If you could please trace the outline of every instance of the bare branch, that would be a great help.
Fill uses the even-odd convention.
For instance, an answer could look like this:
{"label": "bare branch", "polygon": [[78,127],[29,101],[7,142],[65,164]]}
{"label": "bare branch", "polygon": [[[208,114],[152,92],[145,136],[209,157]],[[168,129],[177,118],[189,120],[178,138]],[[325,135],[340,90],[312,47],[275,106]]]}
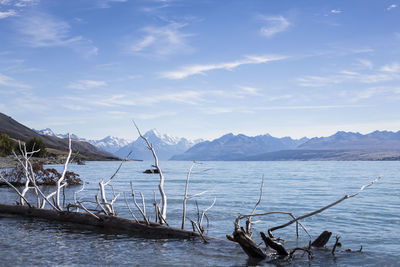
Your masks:
{"label": "bare branch", "polygon": [[58,210],[62,210],[62,208],[60,206],[60,196],[61,184],[65,178],[65,175],[67,171],[68,163],[69,163],[72,152],[71,143],[71,138],[69,133],[68,132],[68,136],[69,152],[67,158],[65,162],[63,171],[61,177],[57,180],[56,201],[56,206]]}
{"label": "bare branch", "polygon": [[[293,214],[289,212],[279,211],[270,211],[272,212],[259,213],[255,214],[241,215],[238,216],[235,223],[236,224],[238,225],[239,221],[244,218],[255,217],[264,216],[274,214],[283,214],[291,216],[293,219],[294,221],[296,218]],[[312,238],[311,236],[305,227],[299,222],[298,222],[299,224],[305,232],[309,237],[310,239]],[[270,232],[269,235],[271,236]]]}
{"label": "bare branch", "polygon": [[186,179],[185,192],[184,191],[183,206],[183,213],[182,218],[181,229],[184,229],[184,225],[186,218],[186,203],[188,199],[187,194],[188,196],[188,191],[189,181],[190,175],[194,166],[196,163],[194,160],[191,166],[188,171]]}
{"label": "bare branch", "polygon": [[208,242],[204,236],[203,233],[200,228],[198,224],[192,220],[190,220],[192,224],[197,230],[204,242],[204,243],[208,243]]}
{"label": "bare branch", "polygon": [[130,182],[131,188],[131,192],[133,199],[135,205],[137,209],[138,209],[146,223],[148,225],[150,224],[147,218],[145,213],[140,207],[136,201],[134,189],[133,184],[134,183]]}
{"label": "bare branch", "polygon": [[137,218],[134,214],[128,202],[125,191],[124,193],[124,198],[127,206],[132,216],[137,223],[139,223],[138,219]]}
{"label": "bare branch", "polygon": [[29,207],[32,207],[30,203],[28,201],[19,191],[16,187],[15,187],[8,181],[3,177],[1,173],[0,174],[0,179],[1,179],[8,185],[13,189],[14,189],[17,194],[22,198]]}
{"label": "bare branch", "polygon": [[202,211],[202,213],[199,223],[200,228],[202,228],[202,224],[204,216],[205,216],[206,212],[212,208],[216,202],[216,198],[215,197],[212,203],[209,207]]}
{"label": "bare branch", "polygon": [[362,192],[365,189],[369,187],[382,178],[382,176],[379,176],[378,178],[372,181],[368,184],[361,187],[359,191],[354,194],[350,195],[346,195],[340,199],[328,205],[317,210],[299,217],[292,220],[286,223],[269,229],[268,231],[269,235],[272,235],[272,231],[283,228],[290,225],[295,222],[299,221],[306,218],[322,212],[327,209],[336,205],[345,200],[356,196]]}
{"label": "bare branch", "polygon": [[[83,191],[85,187],[85,183],[83,183],[81,189],[75,192],[74,193],[74,202],[76,205],[77,201],[77,194]],[[76,212],[80,211],[79,210],[78,206],[76,209]]]}
{"label": "bare branch", "polygon": [[147,146],[148,149],[152,152],[155,163],[154,165],[155,167],[158,171],[160,179],[159,188],[162,203],[161,208],[161,214],[164,220],[166,219],[167,213],[167,197],[164,190],[164,183],[165,179],[162,171],[160,167],[159,166],[158,158],[155,151],[153,146],[150,143],[147,138],[143,136],[134,120],[133,119],[133,123],[136,128],[139,135],[145,142]]}

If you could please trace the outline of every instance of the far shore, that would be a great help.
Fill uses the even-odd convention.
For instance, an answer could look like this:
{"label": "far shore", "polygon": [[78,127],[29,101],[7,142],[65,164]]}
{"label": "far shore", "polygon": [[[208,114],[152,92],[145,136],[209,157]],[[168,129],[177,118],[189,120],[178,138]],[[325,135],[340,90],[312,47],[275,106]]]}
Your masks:
{"label": "far shore", "polygon": [[[13,157],[15,156],[9,156],[5,157],[0,157],[0,169],[10,168],[14,168],[15,167],[18,165],[18,161]],[[39,158],[34,158],[36,157],[32,158],[32,161],[37,161],[41,162],[46,165],[51,164],[64,164],[65,160],[66,159],[62,159],[53,157]]]}

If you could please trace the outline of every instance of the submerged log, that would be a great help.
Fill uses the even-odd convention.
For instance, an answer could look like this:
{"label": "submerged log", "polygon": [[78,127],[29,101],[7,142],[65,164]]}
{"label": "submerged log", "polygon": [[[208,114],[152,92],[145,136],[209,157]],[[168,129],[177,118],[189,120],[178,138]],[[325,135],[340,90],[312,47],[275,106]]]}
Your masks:
{"label": "submerged log", "polygon": [[281,256],[286,256],[290,254],[286,251],[286,250],[283,245],[279,243],[274,241],[269,237],[268,237],[262,232],[260,232],[260,234],[267,247],[271,247],[273,249]]}
{"label": "submerged log", "polygon": [[227,239],[234,242],[237,242],[246,254],[251,258],[261,259],[265,259],[267,256],[265,252],[242,230],[236,229],[234,233],[233,232],[233,237],[229,235],[226,235]]}
{"label": "submerged log", "polygon": [[159,170],[157,169],[148,169],[146,170],[142,173],[151,174],[159,174]]}
{"label": "submerged log", "polygon": [[328,242],[332,234],[332,232],[327,231],[323,231],[318,238],[315,239],[314,242],[311,243],[311,246],[314,247],[320,248],[325,246]]}
{"label": "submerged log", "polygon": [[48,209],[30,208],[28,206],[0,204],[0,213],[14,214],[26,217],[45,219],[51,221],[55,221],[80,224],[97,227],[112,231],[131,234],[142,237],[151,238],[165,238],[188,239],[196,239],[201,237],[198,233],[165,226],[155,223],[151,223],[148,225],[144,222],[138,222],[125,218],[113,216],[97,215],[99,219],[87,213],[62,211],[57,211]]}

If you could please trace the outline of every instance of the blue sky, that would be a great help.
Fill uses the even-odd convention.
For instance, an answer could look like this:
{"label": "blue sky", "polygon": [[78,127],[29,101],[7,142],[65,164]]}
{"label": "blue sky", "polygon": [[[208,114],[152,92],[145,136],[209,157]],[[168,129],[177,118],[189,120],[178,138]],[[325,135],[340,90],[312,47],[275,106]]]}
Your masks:
{"label": "blue sky", "polygon": [[192,138],[215,138],[229,132],[253,135],[269,133],[274,136],[308,137],[329,135],[339,130],[366,132],[377,130],[400,131],[400,0],[291,1],[159,0],[0,0],[0,111],[28,126],[39,129],[49,127],[58,133],[72,132],[85,138],[99,138],[110,135],[134,139],[137,135],[130,119],[135,119],[143,131],[153,128],[165,133]]}

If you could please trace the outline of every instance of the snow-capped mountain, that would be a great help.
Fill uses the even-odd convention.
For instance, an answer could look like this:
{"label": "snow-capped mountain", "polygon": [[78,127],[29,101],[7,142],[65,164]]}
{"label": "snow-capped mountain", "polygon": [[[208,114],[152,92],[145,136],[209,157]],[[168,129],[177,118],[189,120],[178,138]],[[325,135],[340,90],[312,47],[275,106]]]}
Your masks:
{"label": "snow-capped mountain", "polygon": [[130,141],[126,139],[116,137],[112,136],[108,136],[100,140],[88,140],[89,143],[95,146],[100,149],[111,153],[115,153],[117,151],[121,148],[131,143],[130,142]]}
{"label": "snow-capped mountain", "polygon": [[[39,134],[48,136],[52,136],[60,138],[68,138],[68,134],[55,134],[50,128],[46,128],[46,129],[39,130],[33,129],[32,130]],[[89,141],[84,138],[81,138],[74,134],[71,134],[71,139],[81,141],[87,142]]]}
{"label": "snow-capped mountain", "polygon": [[[152,129],[144,134],[144,135],[154,147],[160,160],[168,160],[174,155],[183,153],[191,147],[196,144],[203,140],[198,140],[192,141],[185,138],[181,138],[172,136],[167,134],[163,134],[159,133],[156,129]],[[147,148],[144,141],[139,137],[138,139],[128,145],[123,147],[114,153],[116,155],[122,158],[124,158],[132,151],[130,158],[146,160],[150,160],[153,159],[152,153]]]}
{"label": "snow-capped mountain", "polygon": [[235,135],[230,133],[211,141],[207,141],[197,144],[182,154],[177,154],[172,157],[172,160],[240,160],[246,157],[268,152],[291,149],[293,149],[309,140],[306,138],[296,140],[289,137],[277,138],[268,134],[251,137],[241,134]]}
{"label": "snow-capped mountain", "polygon": [[[89,143],[102,150],[105,151],[109,152],[113,154],[122,147],[123,147],[127,145],[132,141],[126,139],[110,136],[108,136],[102,139],[98,140],[89,140],[85,138],[81,138],[74,134],[71,134],[71,139],[85,142]],[[48,136],[52,136],[60,138],[67,138],[69,134],[57,134],[53,132],[50,128],[46,128],[46,129],[39,130],[31,129],[34,131],[39,134]]]}

